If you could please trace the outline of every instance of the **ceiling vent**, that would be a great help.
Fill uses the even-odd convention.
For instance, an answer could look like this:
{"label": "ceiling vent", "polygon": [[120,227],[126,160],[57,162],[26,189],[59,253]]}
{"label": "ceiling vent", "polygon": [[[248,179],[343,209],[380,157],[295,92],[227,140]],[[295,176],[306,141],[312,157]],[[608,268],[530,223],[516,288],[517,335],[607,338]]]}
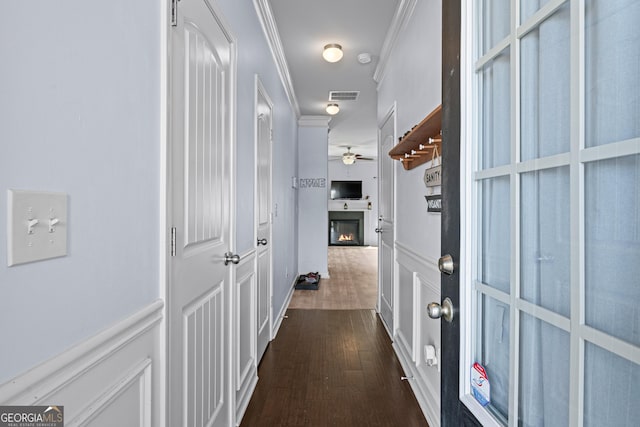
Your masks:
{"label": "ceiling vent", "polygon": [[353,101],[357,100],[360,92],[358,91],[329,91],[329,101]]}

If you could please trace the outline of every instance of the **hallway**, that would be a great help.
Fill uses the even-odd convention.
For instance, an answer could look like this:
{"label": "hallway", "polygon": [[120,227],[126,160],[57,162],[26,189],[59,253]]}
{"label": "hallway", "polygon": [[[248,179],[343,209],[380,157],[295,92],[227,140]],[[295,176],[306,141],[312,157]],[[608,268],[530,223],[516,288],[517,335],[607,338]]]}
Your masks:
{"label": "hallway", "polygon": [[312,427],[335,426],[370,426],[390,427],[428,426],[408,383],[400,379],[404,374],[392,348],[390,340],[379,318],[373,310],[312,310],[290,309],[276,338],[267,349],[258,371],[259,381],[240,426],[246,427],[261,426],[305,426]]}
{"label": "hallway", "polygon": [[259,382],[243,419],[242,426],[426,426],[427,423],[407,382],[400,380],[404,373],[393,351],[388,334],[374,310],[377,294],[377,247],[329,247],[329,267],[331,280],[322,279],[319,291],[296,290],[278,335],[268,348],[259,368]]}
{"label": "hallway", "polygon": [[328,246],[328,266],[330,278],[321,278],[319,290],[295,290],[288,308],[294,309],[375,309],[378,291],[377,286],[378,275],[377,264],[378,247],[370,246]]}

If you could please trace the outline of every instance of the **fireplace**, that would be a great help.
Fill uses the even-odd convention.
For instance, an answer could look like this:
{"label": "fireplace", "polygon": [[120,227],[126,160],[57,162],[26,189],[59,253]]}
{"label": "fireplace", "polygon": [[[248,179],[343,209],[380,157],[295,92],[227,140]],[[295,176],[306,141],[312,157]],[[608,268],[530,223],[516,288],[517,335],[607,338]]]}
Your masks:
{"label": "fireplace", "polygon": [[349,211],[345,212],[341,211],[329,211],[329,222],[328,226],[329,230],[328,237],[329,239],[328,244],[334,246],[364,246],[364,212],[359,212]]}

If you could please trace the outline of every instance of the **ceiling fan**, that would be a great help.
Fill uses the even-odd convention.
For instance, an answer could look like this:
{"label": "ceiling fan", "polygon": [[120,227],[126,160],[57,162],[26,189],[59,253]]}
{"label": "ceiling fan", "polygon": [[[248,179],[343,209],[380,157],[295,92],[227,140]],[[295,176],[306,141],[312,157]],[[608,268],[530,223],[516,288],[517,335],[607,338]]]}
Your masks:
{"label": "ceiling fan", "polygon": [[356,160],[374,160],[373,158],[365,157],[359,154],[353,153],[351,151],[351,147],[347,147],[347,152],[343,153],[342,157],[341,158],[342,162],[346,165],[350,165],[354,163],[355,163]]}

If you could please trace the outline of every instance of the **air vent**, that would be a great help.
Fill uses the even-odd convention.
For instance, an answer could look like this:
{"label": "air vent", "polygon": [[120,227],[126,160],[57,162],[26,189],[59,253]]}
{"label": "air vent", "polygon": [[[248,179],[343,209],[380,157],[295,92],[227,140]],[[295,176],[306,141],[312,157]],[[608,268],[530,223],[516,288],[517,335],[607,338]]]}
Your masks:
{"label": "air vent", "polygon": [[329,94],[329,101],[352,101],[357,100],[357,99],[359,95],[359,91],[330,91]]}

